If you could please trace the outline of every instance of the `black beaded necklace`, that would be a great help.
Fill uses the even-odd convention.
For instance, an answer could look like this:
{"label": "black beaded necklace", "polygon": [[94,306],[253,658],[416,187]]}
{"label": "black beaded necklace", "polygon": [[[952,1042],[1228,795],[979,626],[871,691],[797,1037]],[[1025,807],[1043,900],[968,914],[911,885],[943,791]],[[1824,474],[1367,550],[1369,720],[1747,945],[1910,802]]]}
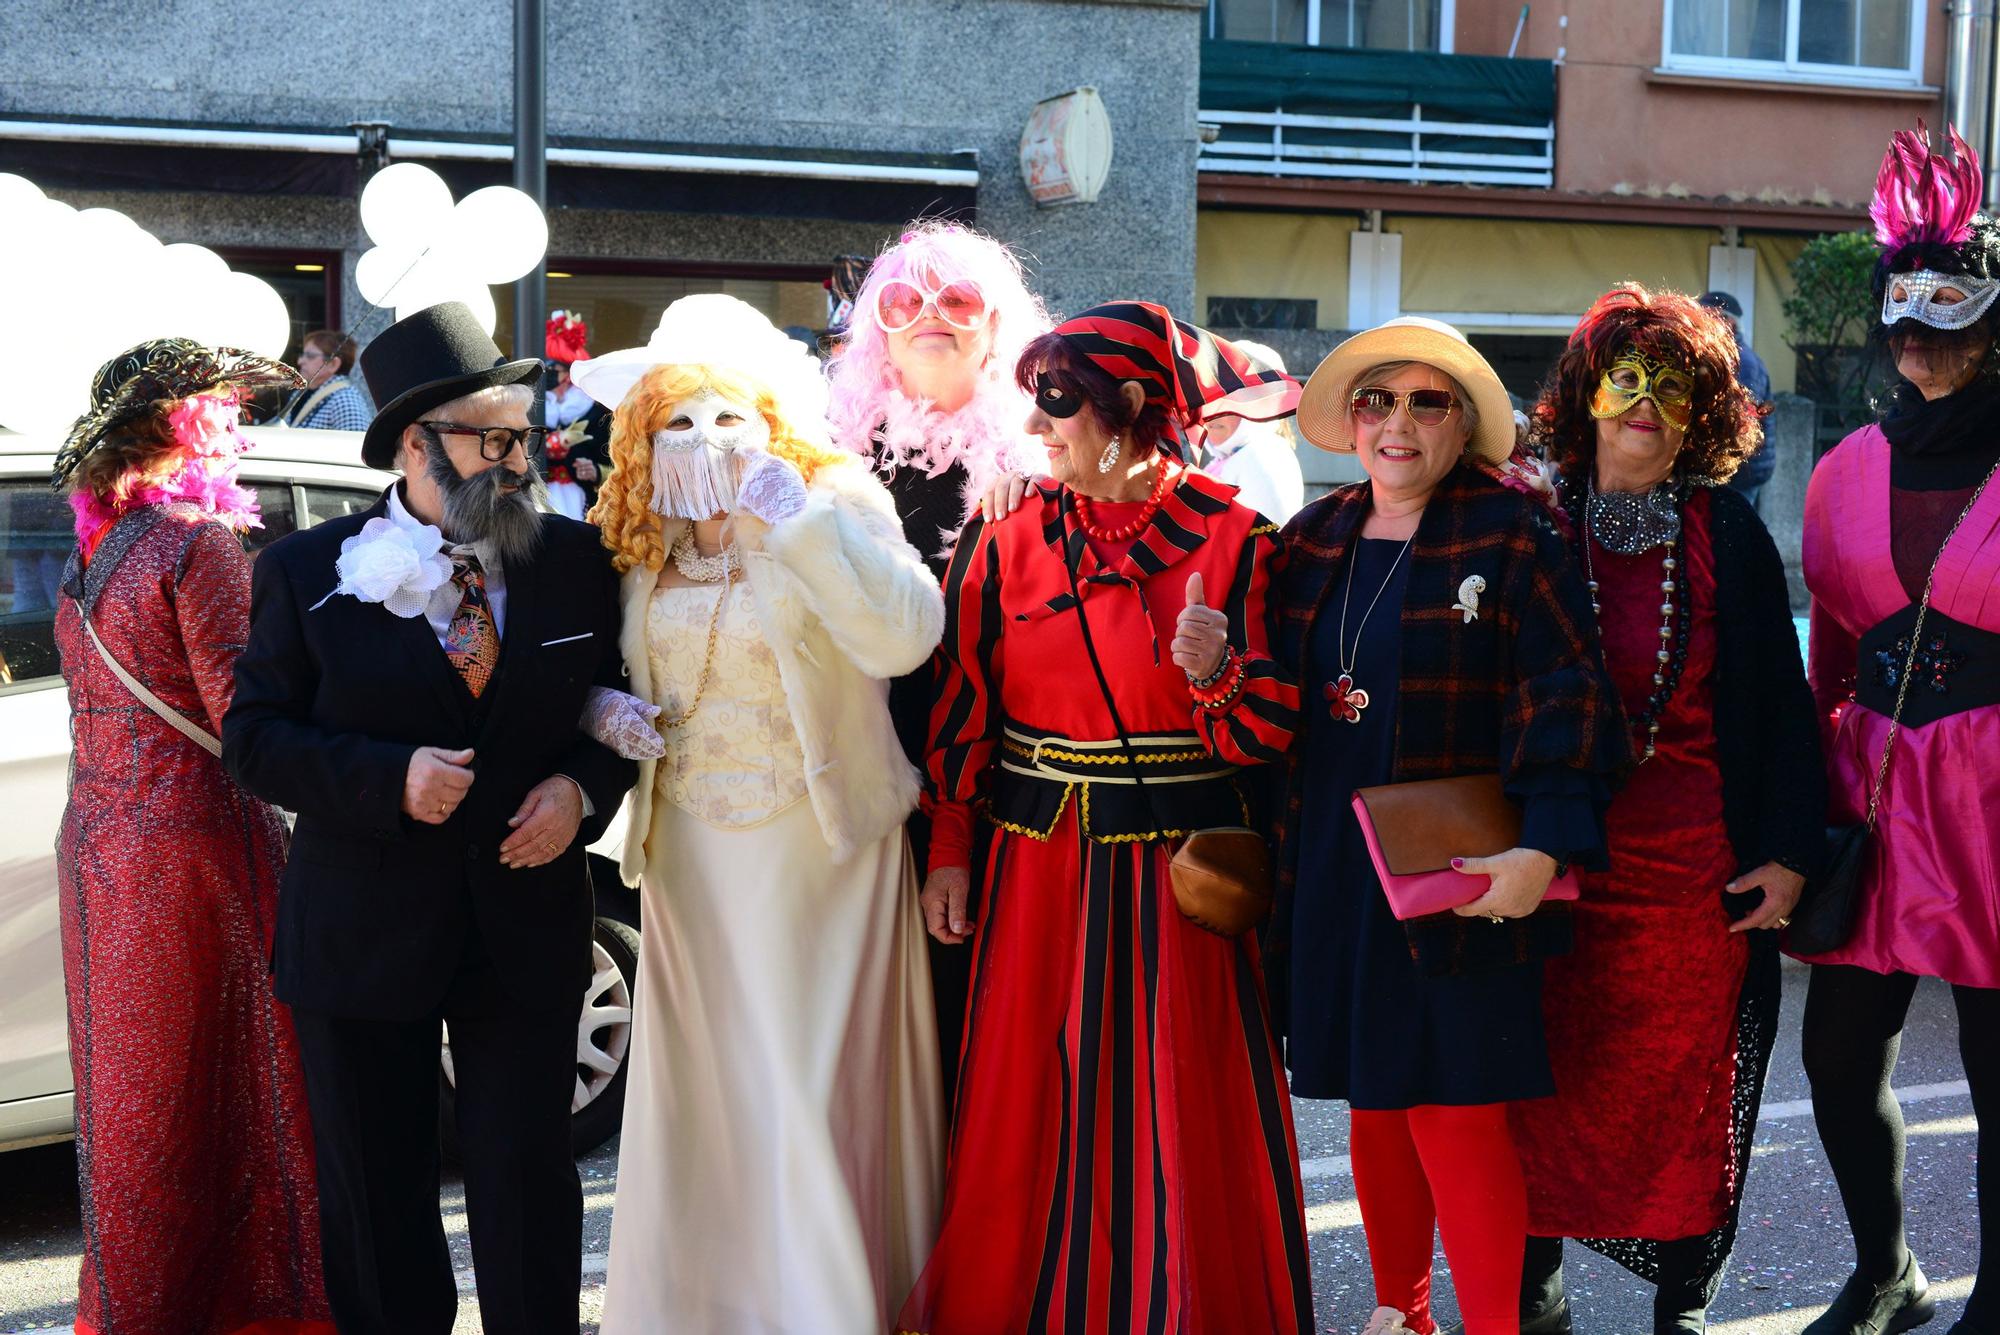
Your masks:
{"label": "black beaded necklace", "polygon": [[[1685,562],[1680,558],[1682,525],[1677,525],[1675,535],[1663,541],[1659,642],[1652,679],[1653,689],[1642,712],[1630,722],[1634,731],[1644,735],[1639,765],[1655,756],[1661,722],[1683,674],[1687,659],[1692,617]],[[1570,515],[1581,537],[1586,579],[1594,615],[1601,616],[1598,581],[1594,577],[1592,511],[1588,498],[1595,493],[1593,477],[1582,487],[1571,487]],[[1689,489],[1684,479],[1676,479],[1670,491],[1673,513],[1683,517]]]}

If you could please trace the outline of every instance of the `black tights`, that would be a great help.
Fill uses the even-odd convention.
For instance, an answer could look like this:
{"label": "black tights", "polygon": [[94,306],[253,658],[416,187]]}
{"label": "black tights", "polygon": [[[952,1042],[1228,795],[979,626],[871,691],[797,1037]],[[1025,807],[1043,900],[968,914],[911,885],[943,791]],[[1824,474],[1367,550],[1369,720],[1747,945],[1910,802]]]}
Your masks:
{"label": "black tights", "polygon": [[[1890,1085],[1907,1013],[1918,979],[1910,974],[1883,975],[1851,966],[1813,966],[1803,1023],[1803,1054],[1819,1134],[1842,1197],[1854,1239],[1858,1272],[1880,1285],[1899,1275],[1909,1254],[1903,1226],[1904,1121]],[[1996,1210],[2000,1205],[2000,1152],[1988,1153],[1987,1136],[2000,1126],[2000,989],[1954,987],[1961,1055],[1979,1128],[1977,1184],[1981,1233],[1979,1276],[1965,1308],[1964,1324],[1982,1333],[2000,1331],[2000,1277],[1989,1285],[1983,1279],[1995,1275]]]}

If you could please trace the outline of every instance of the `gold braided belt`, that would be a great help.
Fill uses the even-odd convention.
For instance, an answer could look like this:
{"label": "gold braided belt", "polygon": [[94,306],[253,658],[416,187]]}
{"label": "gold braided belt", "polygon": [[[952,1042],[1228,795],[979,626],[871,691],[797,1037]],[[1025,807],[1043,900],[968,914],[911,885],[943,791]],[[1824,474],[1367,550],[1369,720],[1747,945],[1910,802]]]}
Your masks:
{"label": "gold braided belt", "polygon": [[1239,767],[1218,761],[1195,733],[1133,735],[1130,755],[1119,740],[1081,741],[1049,734],[1038,734],[1010,724],[1002,729],[1000,768],[1013,773],[1065,783],[1077,782],[1135,785],[1132,762],[1137,759],[1139,776],[1150,785],[1212,781],[1233,775]]}
{"label": "gold braided belt", "polygon": [[[1080,741],[1011,724],[1004,728],[987,818],[1001,828],[1038,839],[1047,839],[1073,796],[1079,803],[1083,833],[1100,843],[1175,837],[1205,825],[1246,821],[1245,806],[1233,780],[1240,767],[1219,761],[1193,732],[1134,735],[1131,756],[1118,740]],[[1146,789],[1142,793],[1134,776],[1134,758]],[[1170,828],[1160,830],[1155,816]]]}

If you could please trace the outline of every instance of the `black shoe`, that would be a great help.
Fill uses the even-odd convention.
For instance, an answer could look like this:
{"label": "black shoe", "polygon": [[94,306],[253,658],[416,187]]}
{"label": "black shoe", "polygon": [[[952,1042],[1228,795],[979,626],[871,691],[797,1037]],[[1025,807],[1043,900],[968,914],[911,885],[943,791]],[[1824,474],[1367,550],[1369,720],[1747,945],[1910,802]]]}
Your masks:
{"label": "black shoe", "polygon": [[1654,1335],[1706,1335],[1706,1308],[1701,1306],[1679,1309],[1664,1308],[1656,1301],[1654,1309]]}
{"label": "black shoe", "polygon": [[1524,1311],[1519,1328],[1522,1335],[1572,1335],[1572,1319],[1566,1296],[1559,1294],[1553,1306],[1539,1309],[1531,1313]]}
{"label": "black shoe", "polygon": [[1936,1313],[1936,1300],[1930,1295],[1928,1282],[1912,1254],[1899,1277],[1881,1286],[1874,1285],[1857,1273],[1851,1276],[1826,1312],[1807,1326],[1801,1335],[1895,1335],[1929,1322]]}
{"label": "black shoe", "polygon": [[1982,1335],[1984,1334],[1962,1319],[1957,1321],[1947,1335]]}

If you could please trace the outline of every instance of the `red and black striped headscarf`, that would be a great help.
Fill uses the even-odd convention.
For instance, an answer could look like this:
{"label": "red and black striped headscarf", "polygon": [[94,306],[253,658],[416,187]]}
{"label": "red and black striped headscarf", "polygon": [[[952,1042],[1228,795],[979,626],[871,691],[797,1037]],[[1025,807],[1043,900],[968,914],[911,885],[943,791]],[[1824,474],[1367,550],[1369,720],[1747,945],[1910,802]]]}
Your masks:
{"label": "red and black striped headscarf", "polygon": [[1296,412],[1301,385],[1283,372],[1256,370],[1248,357],[1230,342],[1196,326],[1174,319],[1166,309],[1150,302],[1122,301],[1097,305],[1058,325],[1053,331],[1113,378],[1140,382],[1149,401],[1162,402],[1183,430],[1225,414],[1257,421],[1274,420]]}

